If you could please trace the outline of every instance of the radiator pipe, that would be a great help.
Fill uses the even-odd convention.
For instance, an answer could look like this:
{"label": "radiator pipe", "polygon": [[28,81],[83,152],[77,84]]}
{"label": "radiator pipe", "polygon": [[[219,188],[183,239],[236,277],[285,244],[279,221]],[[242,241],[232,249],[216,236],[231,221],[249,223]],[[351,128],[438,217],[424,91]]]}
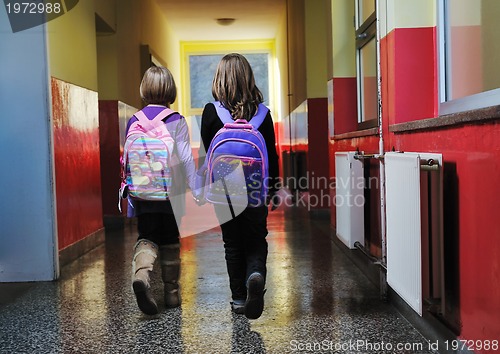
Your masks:
{"label": "radiator pipe", "polygon": [[[376,5],[376,49],[377,71],[377,92],[379,135],[379,156],[383,157],[385,153],[384,146],[383,119],[382,108],[382,87],[380,43],[381,41],[381,23],[380,19],[381,15],[381,0],[376,0],[375,7]],[[384,159],[379,159],[380,193],[380,221],[381,243],[381,266],[387,270],[386,230],[386,219],[385,196],[385,166]],[[388,295],[388,288],[386,271],[384,272],[379,272],[380,280],[380,295],[382,299],[387,299]]]}
{"label": "radiator pipe", "polygon": [[[440,167],[437,161],[433,160],[434,159],[431,159],[427,160],[421,160],[420,165],[421,170],[430,171],[439,171]],[[384,161],[384,156],[379,154],[356,154],[355,156],[354,154],[354,159],[359,160],[372,159],[376,159],[382,162]]]}
{"label": "radiator pipe", "polygon": [[377,265],[381,267],[386,270],[387,270],[386,266],[381,260],[374,256],[370,254],[370,252],[364,248],[364,246],[358,241],[357,240],[354,244],[354,246],[364,254],[372,263],[372,264]]}
{"label": "radiator pipe", "polygon": [[435,159],[424,160],[426,159],[421,159],[420,162],[420,169],[426,171],[439,171],[440,168],[439,163],[440,162],[433,160]]}
{"label": "radiator pipe", "polygon": [[439,171],[439,165],[430,165],[422,164],[424,165],[420,165],[420,169],[423,171]]}
{"label": "radiator pipe", "polygon": [[384,160],[384,156],[379,154],[356,154],[355,156],[354,154],[354,159],[358,160],[369,159],[376,159],[380,161],[382,161]]}
{"label": "radiator pipe", "polygon": [[376,44],[377,78],[378,117],[379,129],[379,152],[378,156],[383,158],[378,158],[380,165],[379,171],[380,177],[380,216],[381,246],[382,260],[383,264],[386,264],[386,221],[385,198],[385,166],[383,157],[385,153],[384,146],[383,121],[382,106],[382,88],[381,65],[380,43],[381,41],[381,24],[380,20],[381,14],[381,8],[380,0],[376,0]]}

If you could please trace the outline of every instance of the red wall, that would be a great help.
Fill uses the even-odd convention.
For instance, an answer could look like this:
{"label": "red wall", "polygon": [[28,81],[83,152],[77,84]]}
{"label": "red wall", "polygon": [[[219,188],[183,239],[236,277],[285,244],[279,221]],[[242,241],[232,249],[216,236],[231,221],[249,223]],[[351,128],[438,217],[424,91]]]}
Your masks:
{"label": "red wall", "polygon": [[[394,150],[420,152],[434,152],[443,154],[444,202],[445,283],[446,308],[445,313],[447,323],[463,340],[492,340],[500,338],[500,226],[498,220],[500,205],[499,191],[500,173],[500,125],[498,120],[485,123],[469,124],[400,133],[389,133],[389,127],[394,124],[438,117],[438,95],[436,29],[432,28],[395,29],[381,40],[382,97],[384,144],[385,151]],[[335,134],[355,131],[351,126],[356,121],[354,104],[350,102],[350,107],[345,107],[345,97],[352,97],[352,89],[347,86],[344,93],[337,92],[342,82],[334,79]],[[370,136],[335,140],[331,137],[329,148],[330,162],[330,176],[335,175],[334,156],[337,151],[364,151],[369,153],[378,152],[378,136]],[[474,71],[474,78],[481,70],[481,62]],[[335,207],[332,207],[332,224],[335,225]],[[471,43],[465,46],[473,50],[477,43]],[[470,85],[478,85],[474,79]],[[477,354],[488,352],[476,350]]]}
{"label": "red wall", "polygon": [[120,216],[121,214],[117,206],[117,191],[120,186],[120,180],[121,170],[119,161],[120,159],[120,133],[118,123],[118,101],[113,100],[109,101],[99,101],[100,149],[100,159],[102,166],[101,176],[102,194],[102,199],[103,215],[109,215]]}
{"label": "red wall", "polygon": [[[498,196],[500,176],[500,126],[497,121],[486,124],[468,125],[400,134],[386,134],[385,147],[386,151],[394,148],[401,151],[434,152],[443,154],[445,190],[444,198],[445,278],[445,291],[447,307],[445,315],[449,324],[463,339],[486,340],[500,337],[500,227],[497,220],[500,203]],[[384,110],[385,132],[390,124],[435,117],[438,115],[436,28],[415,28],[411,29],[396,29],[381,41],[383,76],[389,77],[383,91],[386,95],[383,101],[388,110]],[[468,47],[473,50],[475,43],[469,43]],[[476,85],[475,81],[471,81],[471,85]]]}
{"label": "red wall", "polygon": [[[294,168],[296,186],[306,187],[308,182],[309,201],[308,208],[311,210],[328,209],[330,202],[328,198],[329,192],[328,188],[329,167],[330,163],[328,149],[328,98],[309,98],[281,122],[276,124],[277,138],[281,163],[281,176],[287,181],[291,176],[287,175],[292,171],[285,171],[283,167],[292,163],[289,152],[292,151],[298,164]],[[306,171],[304,176],[302,168]],[[290,118],[292,126],[290,128]]]}
{"label": "red wall", "polygon": [[397,150],[410,151],[425,151],[442,153],[445,166],[445,180],[456,179],[456,195],[444,201],[445,213],[449,218],[445,220],[444,231],[449,247],[445,247],[445,253],[456,247],[457,264],[450,264],[446,276],[449,280],[458,276],[458,294],[449,294],[457,298],[451,299],[459,309],[451,309],[452,312],[457,312],[454,325],[459,328],[461,337],[465,339],[485,340],[500,337],[500,225],[497,220],[500,207],[499,191],[500,173],[500,124],[497,122],[483,125],[470,125],[434,131],[392,135],[391,142]]}
{"label": "red wall", "polygon": [[324,197],[329,191],[324,189],[328,184],[324,183],[323,177],[327,178],[329,174],[328,143],[328,98],[314,98],[308,100],[308,170],[312,177],[316,182],[311,184],[309,190],[310,194],[316,196],[316,200],[311,200],[311,207],[314,209],[322,209],[330,207]]}
{"label": "red wall", "polygon": [[56,182],[57,224],[59,251],[79,241],[103,228],[101,196],[98,108],[97,93],[53,78],[51,82],[52,86],[52,97],[54,149],[54,159]]}

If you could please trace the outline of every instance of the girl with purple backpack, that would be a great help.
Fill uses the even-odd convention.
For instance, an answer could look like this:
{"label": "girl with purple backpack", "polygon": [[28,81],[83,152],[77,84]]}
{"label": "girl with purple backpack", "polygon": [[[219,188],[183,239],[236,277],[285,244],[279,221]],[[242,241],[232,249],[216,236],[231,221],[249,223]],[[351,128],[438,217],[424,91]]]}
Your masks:
{"label": "girl with purple backpack", "polygon": [[[233,312],[243,314],[250,319],[259,318],[263,312],[268,248],[266,237],[268,233],[267,226],[268,209],[266,204],[252,207],[248,206],[239,214],[227,221],[227,208],[214,204],[215,211],[220,223],[224,245],[226,263],[232,299],[231,308]],[[234,120],[243,119],[250,121],[256,114],[259,106],[263,101],[263,95],[256,85],[252,69],[246,58],[242,55],[233,53],[224,56],[219,63],[212,83],[212,95],[231,115]],[[268,112],[258,130],[264,138],[268,157],[269,194],[271,198],[277,190],[276,186],[278,179],[278,157],[275,144],[274,124],[270,113]],[[209,102],[204,108],[202,115],[201,128],[201,136],[205,150],[209,149],[210,144],[219,130],[223,127],[223,123],[214,104]]]}
{"label": "girl with purple backpack", "polygon": [[[191,150],[188,126],[184,117],[168,108],[176,99],[176,86],[172,75],[168,69],[163,67],[151,67],[145,72],[140,87],[140,96],[147,106],[130,118],[127,127],[127,134],[138,124],[143,126],[153,122],[166,125],[168,138],[173,139],[172,150],[170,156],[172,177],[171,182],[172,186],[168,200],[158,201],[142,200],[128,196],[128,217],[137,217],[138,240],[134,247],[134,252],[132,264],[132,285],[140,310],[146,314],[153,315],[158,313],[158,306],[151,292],[150,277],[156,259],[159,254],[164,290],[165,307],[178,307],[181,302],[178,283],[180,272],[180,245],[178,224],[185,211],[185,204],[186,184],[194,191],[195,166]],[[160,117],[161,122],[154,119]],[[143,121],[146,116],[149,121]]]}

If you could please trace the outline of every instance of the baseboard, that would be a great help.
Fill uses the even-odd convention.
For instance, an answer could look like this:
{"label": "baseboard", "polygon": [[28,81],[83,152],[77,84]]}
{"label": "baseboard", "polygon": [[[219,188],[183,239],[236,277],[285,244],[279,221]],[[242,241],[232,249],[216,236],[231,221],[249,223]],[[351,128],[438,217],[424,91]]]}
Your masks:
{"label": "baseboard", "polygon": [[105,229],[103,228],[75,243],[59,251],[59,263],[61,267],[75,260],[94,248],[105,242]]}
{"label": "baseboard", "polygon": [[380,273],[386,271],[378,265],[375,264],[366,256],[358,249],[349,249],[336,235],[335,230],[332,230],[331,235],[332,242],[360,269],[363,273],[377,288],[381,293],[381,298],[385,299],[386,295],[384,289],[381,285],[381,276],[385,275]]}
{"label": "baseboard", "polygon": [[[441,354],[475,354],[471,351],[467,350],[450,350],[452,341],[457,339],[457,336],[442,322],[430,313],[425,310],[423,316],[419,316],[399,295],[386,284],[385,279],[385,269],[375,264],[365,255],[358,249],[349,249],[343,242],[339,240],[333,227],[330,234],[332,241],[363,273],[379,290],[382,298],[390,303],[420,334],[429,341],[429,344]],[[448,343],[448,348],[445,344]]]}
{"label": "baseboard", "polygon": [[437,350],[441,354],[474,354],[474,352],[466,349],[452,350],[451,347],[454,340],[457,340],[457,336],[445,325],[430,313],[424,310],[423,312],[423,316],[419,316],[397,293],[388,286],[388,297],[389,301],[406,320],[410,323],[428,340],[431,345],[435,345]]}

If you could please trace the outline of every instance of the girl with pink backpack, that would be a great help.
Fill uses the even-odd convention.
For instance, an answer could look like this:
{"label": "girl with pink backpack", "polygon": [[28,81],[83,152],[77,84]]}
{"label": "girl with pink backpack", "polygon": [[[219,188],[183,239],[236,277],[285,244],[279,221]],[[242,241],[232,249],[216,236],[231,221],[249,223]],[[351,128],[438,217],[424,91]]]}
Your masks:
{"label": "girl with pink backpack", "polygon": [[140,95],[146,106],[130,118],[127,127],[123,159],[125,177],[122,186],[123,193],[128,199],[127,217],[137,217],[138,240],[134,247],[132,266],[132,285],[140,310],[146,314],[153,315],[158,313],[158,306],[151,292],[150,276],[156,259],[159,254],[164,290],[165,307],[178,307],[181,302],[178,282],[180,273],[180,248],[178,224],[185,212],[185,197],[187,186],[194,190],[195,168],[190,142],[188,126],[183,116],[169,109],[170,104],[175,101],[177,92],[173,76],[166,67],[151,67],[145,72],[140,87]]}

